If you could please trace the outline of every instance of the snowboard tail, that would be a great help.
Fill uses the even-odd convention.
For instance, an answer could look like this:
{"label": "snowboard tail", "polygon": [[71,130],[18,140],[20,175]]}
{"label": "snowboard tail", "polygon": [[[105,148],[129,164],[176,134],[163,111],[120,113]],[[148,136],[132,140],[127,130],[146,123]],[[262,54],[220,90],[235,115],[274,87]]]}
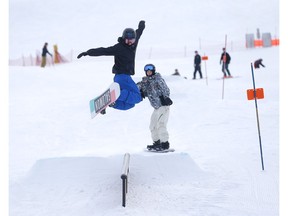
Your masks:
{"label": "snowboard tail", "polygon": [[144,151],[148,152],[157,153],[164,153],[173,152],[176,150],[172,148],[168,148],[170,149],[160,150],[161,151],[157,150],[159,151],[153,149],[149,150],[148,149],[144,149]]}
{"label": "snowboard tail", "polygon": [[100,95],[91,100],[90,100],[89,104],[90,108],[91,118],[93,118],[103,110],[107,108],[110,104],[114,103],[120,95],[120,87],[118,83],[114,82],[109,86],[110,87],[106,90]]}

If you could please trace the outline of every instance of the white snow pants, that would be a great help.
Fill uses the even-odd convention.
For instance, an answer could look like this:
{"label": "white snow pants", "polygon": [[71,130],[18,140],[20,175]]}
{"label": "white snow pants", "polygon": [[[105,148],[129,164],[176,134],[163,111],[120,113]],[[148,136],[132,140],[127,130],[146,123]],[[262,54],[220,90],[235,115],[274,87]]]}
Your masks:
{"label": "white snow pants", "polygon": [[160,142],[164,142],[168,141],[169,137],[169,135],[166,127],[168,122],[169,117],[170,107],[168,106],[162,106],[159,108],[154,110],[151,117],[150,124],[150,128],[152,140],[155,142],[155,141],[160,140]]}

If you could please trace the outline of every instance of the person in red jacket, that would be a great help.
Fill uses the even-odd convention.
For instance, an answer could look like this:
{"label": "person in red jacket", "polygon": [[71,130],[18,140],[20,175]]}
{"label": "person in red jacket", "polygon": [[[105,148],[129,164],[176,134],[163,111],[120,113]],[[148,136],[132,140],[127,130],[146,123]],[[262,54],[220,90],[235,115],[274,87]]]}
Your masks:
{"label": "person in red jacket", "polygon": [[[227,53],[225,48],[223,48],[223,53],[221,54],[220,61],[220,66],[222,63],[222,71],[224,75],[224,78],[227,77],[227,75],[228,74],[228,77],[231,77],[231,72],[230,74],[229,67],[228,69],[231,59],[231,58],[228,52]],[[227,72],[227,74],[225,73]]]}

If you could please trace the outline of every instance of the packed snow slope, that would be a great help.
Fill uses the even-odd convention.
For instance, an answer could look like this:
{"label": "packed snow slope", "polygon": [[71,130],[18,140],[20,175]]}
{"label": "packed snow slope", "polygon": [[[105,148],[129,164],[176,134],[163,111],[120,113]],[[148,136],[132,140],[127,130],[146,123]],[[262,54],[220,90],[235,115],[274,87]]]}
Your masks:
{"label": "packed snow slope", "polygon": [[[142,151],[147,144],[151,144],[149,128],[150,116],[153,110],[147,99],[128,111],[120,111],[109,108],[106,115],[100,115],[91,120],[89,110],[89,100],[101,92],[111,83],[113,76],[110,71],[113,58],[109,57],[92,61],[79,60],[74,62],[45,68],[35,67],[10,67],[10,215],[48,215],[192,215],[234,215],[272,216],[278,215],[279,175],[279,118],[278,63],[278,48],[266,48],[234,52],[230,52],[232,57],[231,72],[236,78],[224,79],[224,98],[222,99],[223,80],[218,55],[212,55],[206,63],[206,70],[208,78],[192,80],[193,63],[190,58],[151,60],[165,79],[171,91],[172,104],[168,127],[171,147],[175,148],[177,152],[166,154],[155,154]],[[253,88],[250,62],[260,57],[264,59],[265,68],[255,70],[256,87],[264,88],[265,98],[258,101],[258,105],[265,170],[261,171],[261,164],[255,107],[254,101],[247,101],[246,90]],[[129,188],[126,208],[121,207],[121,169],[123,157],[126,152],[131,153]],[[138,60],[137,65],[137,73],[133,78],[137,83],[144,74],[143,67],[149,60]],[[170,76],[178,65],[182,76]]]}

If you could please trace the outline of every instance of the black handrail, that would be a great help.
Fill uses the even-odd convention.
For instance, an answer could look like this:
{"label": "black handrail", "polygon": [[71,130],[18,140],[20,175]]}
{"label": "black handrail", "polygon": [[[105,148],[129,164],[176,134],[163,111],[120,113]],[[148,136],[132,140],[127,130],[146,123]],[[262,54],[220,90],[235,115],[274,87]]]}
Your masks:
{"label": "black handrail", "polygon": [[126,194],[128,191],[128,178],[129,170],[130,154],[128,153],[127,152],[124,156],[122,171],[121,177],[122,181],[122,206],[125,207],[126,205]]}

